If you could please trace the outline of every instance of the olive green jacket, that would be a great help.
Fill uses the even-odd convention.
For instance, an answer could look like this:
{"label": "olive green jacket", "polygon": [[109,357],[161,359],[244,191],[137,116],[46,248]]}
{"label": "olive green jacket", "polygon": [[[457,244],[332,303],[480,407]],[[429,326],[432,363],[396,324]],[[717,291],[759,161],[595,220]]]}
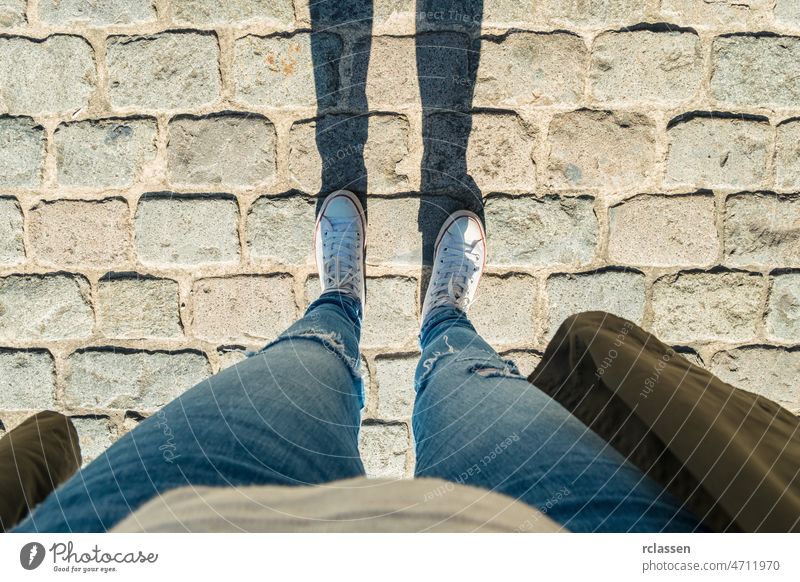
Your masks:
{"label": "olive green jacket", "polygon": [[776,532],[800,531],[800,419],[769,399],[728,385],[709,372],[696,366],[635,324],[605,312],[589,312],[570,317],[561,325],[529,381],[554,398],[640,468],[680,498],[713,531]]}
{"label": "olive green jacket", "polygon": [[7,531],[26,517],[29,511],[47,497],[52,491],[76,472],[82,463],[77,431],[69,418],[57,412],[45,411],[31,416],[0,439],[0,532]]}

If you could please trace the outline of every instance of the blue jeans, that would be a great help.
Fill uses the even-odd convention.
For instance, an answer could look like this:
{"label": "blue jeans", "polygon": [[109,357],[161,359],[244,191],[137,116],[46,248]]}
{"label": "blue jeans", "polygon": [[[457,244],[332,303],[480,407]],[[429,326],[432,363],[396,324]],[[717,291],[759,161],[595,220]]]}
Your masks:
{"label": "blue jeans", "polygon": [[[351,298],[334,293],[324,295],[309,307],[305,316],[260,352],[196,385],[135,428],[48,497],[14,532],[95,532],[109,529],[153,497],[180,486],[302,485],[323,483],[365,474],[357,446],[364,389],[358,372],[361,307]],[[463,313],[449,308],[433,312],[421,334],[422,355],[417,375],[417,396],[413,420],[417,458],[416,475],[437,477],[499,491],[538,507],[573,531],[689,531],[699,527],[696,518],[568,412],[521,377],[512,363],[504,361],[479,337]]]}

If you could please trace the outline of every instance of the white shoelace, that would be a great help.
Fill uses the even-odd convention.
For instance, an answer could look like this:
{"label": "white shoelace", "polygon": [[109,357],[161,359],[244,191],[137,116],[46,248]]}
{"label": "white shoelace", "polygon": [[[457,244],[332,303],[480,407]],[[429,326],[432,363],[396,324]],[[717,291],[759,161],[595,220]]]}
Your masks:
{"label": "white shoelace", "polygon": [[469,306],[470,300],[467,294],[469,283],[476,271],[481,259],[481,253],[476,247],[481,241],[477,240],[471,243],[463,243],[449,244],[440,248],[437,258],[438,263],[435,267],[437,272],[437,278],[431,281],[431,294],[432,302],[431,309],[442,305],[451,304],[465,311]]}
{"label": "white shoelace", "polygon": [[358,258],[358,247],[361,243],[357,227],[353,219],[344,219],[328,218],[328,224],[323,229],[325,277],[325,289],[337,289],[356,296],[360,295],[361,291],[359,287],[361,283],[357,275],[359,271]]}

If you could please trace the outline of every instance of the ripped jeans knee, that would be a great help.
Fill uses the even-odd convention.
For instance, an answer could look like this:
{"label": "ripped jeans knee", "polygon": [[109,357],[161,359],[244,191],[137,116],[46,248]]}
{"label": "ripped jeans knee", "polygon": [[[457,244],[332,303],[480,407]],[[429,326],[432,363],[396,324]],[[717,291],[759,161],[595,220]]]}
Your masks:
{"label": "ripped jeans knee", "polygon": [[458,366],[464,369],[467,374],[488,378],[500,378],[505,377],[509,378],[524,379],[516,364],[511,360],[505,360],[501,358],[494,352],[471,352],[468,356],[460,355],[448,341],[448,335],[443,335],[442,340],[445,346],[445,350],[435,350],[431,355],[420,362],[415,388],[417,392],[422,391],[432,378],[436,369],[440,364],[444,363],[452,370],[451,366]]}
{"label": "ripped jeans knee", "polygon": [[280,336],[256,352],[249,352],[247,357],[262,354],[276,345],[293,340],[308,340],[319,344],[345,364],[351,376],[358,386],[358,394],[360,406],[364,407],[364,389],[360,358],[349,355],[347,349],[339,334],[329,331],[305,330],[291,331]]}
{"label": "ripped jeans knee", "polygon": [[524,378],[516,365],[512,360],[501,360],[502,366],[498,366],[497,363],[490,363],[480,362],[473,365],[468,371],[472,374],[476,374],[483,377],[492,378],[508,377],[509,378]]}

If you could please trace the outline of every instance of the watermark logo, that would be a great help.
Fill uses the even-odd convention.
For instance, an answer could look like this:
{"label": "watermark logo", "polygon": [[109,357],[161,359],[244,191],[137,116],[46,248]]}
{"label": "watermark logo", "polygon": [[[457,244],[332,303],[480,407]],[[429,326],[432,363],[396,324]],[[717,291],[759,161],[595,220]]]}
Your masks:
{"label": "watermark logo", "polygon": [[39,567],[42,563],[45,557],[46,553],[44,546],[37,542],[30,542],[23,546],[20,552],[20,562],[23,568],[27,570],[33,570]]}

